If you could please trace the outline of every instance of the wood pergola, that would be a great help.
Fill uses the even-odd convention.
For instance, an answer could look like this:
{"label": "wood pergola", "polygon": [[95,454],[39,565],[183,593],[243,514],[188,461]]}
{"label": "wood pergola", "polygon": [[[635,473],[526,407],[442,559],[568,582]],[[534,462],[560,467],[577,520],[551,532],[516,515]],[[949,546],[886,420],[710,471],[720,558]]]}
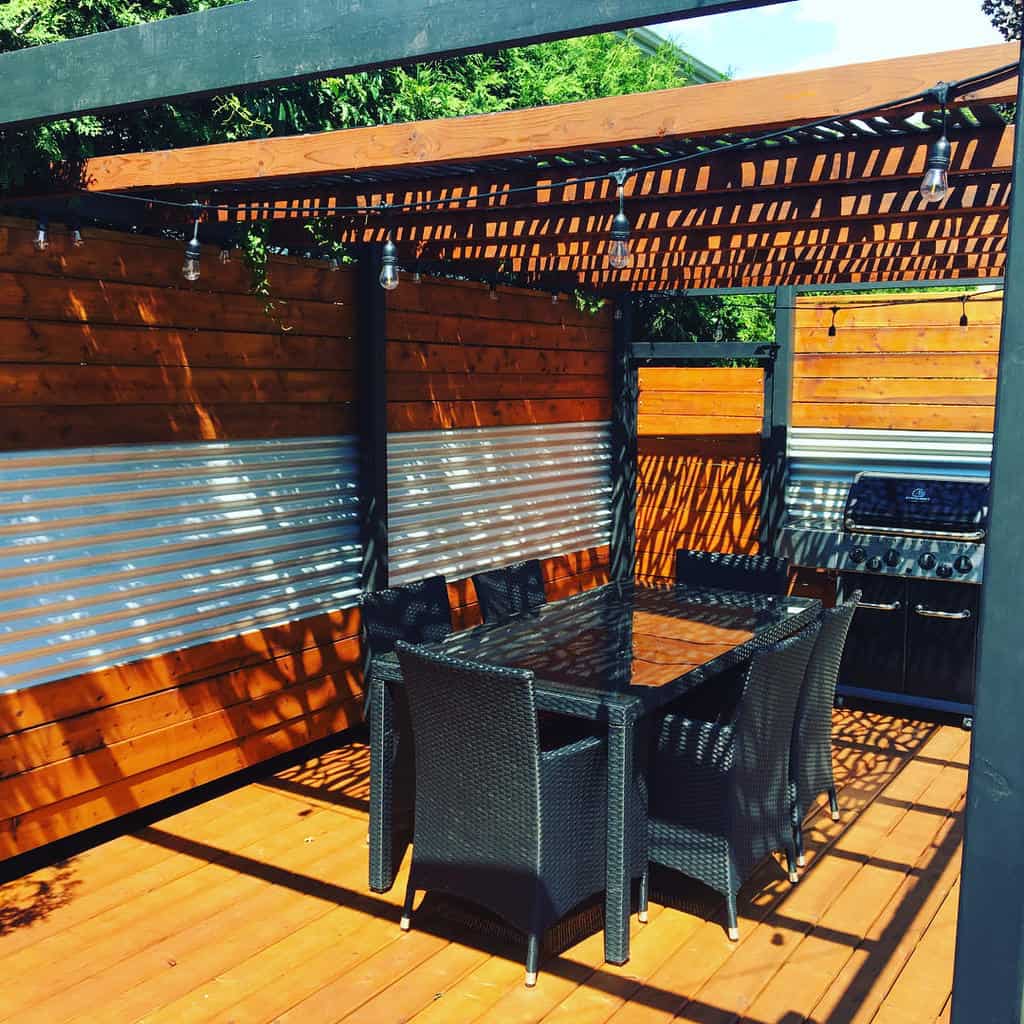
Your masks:
{"label": "wood pergola", "polygon": [[[1019,638],[1019,568],[1024,562],[1024,535],[1012,510],[1024,503],[1024,285],[1013,273],[1024,261],[1024,199],[1010,194],[1014,171],[1024,172],[1024,144],[1001,105],[1019,100],[1019,75],[956,95],[951,105],[952,189],[944,202],[928,207],[916,193],[927,150],[937,131],[937,101],[899,99],[1019,61],[1019,46],[1006,45],[528,111],[95,159],[84,168],[82,216],[144,223],[157,229],[185,222],[187,210],[153,206],[151,200],[219,204],[209,229],[223,236],[240,221],[274,220],[273,242],[298,247],[304,220],[336,215],[338,240],[372,247],[360,270],[369,295],[379,242],[391,232],[405,266],[444,267],[462,276],[519,281],[559,290],[578,285],[610,296],[635,291],[765,289],[880,283],[1006,278],[990,528],[981,622],[977,714],[969,798],[953,1020],[973,1024],[1020,1019],[1024,914],[1013,883],[1024,862],[1018,679],[1024,668]],[[402,15],[399,28],[381,48],[377,11],[362,10],[338,30],[339,3],[255,1],[191,17],[211,28],[205,55],[200,22],[146,27],[0,57],[0,71],[17,72],[19,86],[0,107],[3,126],[237,87],[389,64],[499,45],[758,5],[758,0],[657,2],[554,5],[537,26],[524,25],[536,7],[485,8],[474,0],[447,0],[424,38],[417,5],[386,4]],[[633,226],[634,266],[614,272],[604,262],[617,169],[630,169],[625,201]],[[628,456],[630,329],[625,315],[617,329],[618,453]],[[362,366],[369,419],[379,416],[383,369],[379,354]],[[141,46],[153,59],[114,84],[96,86],[95,67],[131,64]],[[362,332],[372,342],[378,311],[369,310]],[[771,129],[787,129],[771,143],[748,140]],[[438,26],[459,28],[449,43],[437,38]],[[259,62],[266,48],[279,54],[265,66]],[[367,422],[363,434],[380,433],[380,423]],[[671,162],[658,170],[636,170],[659,161]],[[321,36],[326,10],[336,16]]]}
{"label": "wood pergola", "polygon": [[[952,191],[943,202],[928,206],[917,191],[939,118],[935,102],[890,103],[943,82],[965,79],[1016,62],[1018,48],[1007,44],[846,67],[697,86],[537,109],[93,159],[83,170],[87,195],[112,194],[231,207],[209,212],[220,228],[255,220],[273,220],[273,240],[283,246],[309,246],[301,223],[312,217],[333,219],[335,237],[344,244],[377,244],[392,235],[404,267],[451,268],[472,278],[517,280],[558,290],[576,286],[607,294],[631,290],[673,290],[1000,277],[1003,273],[1015,129],[997,106],[1014,100],[1016,76],[961,93],[953,102],[950,121]],[[632,224],[633,265],[617,272],[606,265],[607,239],[616,205],[614,170],[626,170],[625,201]],[[779,138],[717,152],[780,129]],[[826,119],[826,127],[801,128]]]}

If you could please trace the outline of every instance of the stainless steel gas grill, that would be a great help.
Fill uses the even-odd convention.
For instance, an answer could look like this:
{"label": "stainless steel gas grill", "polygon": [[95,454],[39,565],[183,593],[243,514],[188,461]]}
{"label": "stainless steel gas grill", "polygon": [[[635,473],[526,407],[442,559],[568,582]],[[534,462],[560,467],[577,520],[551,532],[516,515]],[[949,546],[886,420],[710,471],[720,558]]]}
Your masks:
{"label": "stainless steel gas grill", "polygon": [[796,563],[838,570],[838,599],[860,588],[863,599],[853,623],[840,676],[839,696],[857,696],[958,713],[968,728],[972,722],[978,602],[983,571],[989,488],[986,477],[908,475],[865,471],[854,476],[837,529],[787,529],[786,552]]}

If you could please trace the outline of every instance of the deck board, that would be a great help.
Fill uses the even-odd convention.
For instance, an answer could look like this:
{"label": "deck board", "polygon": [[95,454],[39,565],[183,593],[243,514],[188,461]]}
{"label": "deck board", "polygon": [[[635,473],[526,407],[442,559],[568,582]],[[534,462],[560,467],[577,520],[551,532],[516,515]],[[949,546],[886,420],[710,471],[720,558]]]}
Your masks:
{"label": "deck board", "polygon": [[808,820],[808,865],[798,886],[790,886],[776,860],[765,861],[740,896],[741,941],[734,946],[724,936],[719,898],[685,882],[667,905],[653,902],[647,926],[632,918],[632,959],[623,968],[604,964],[599,932],[542,961],[540,984],[532,991],[522,986],[521,948],[432,911],[417,914],[411,934],[400,934],[397,923],[407,864],[392,891],[380,897],[366,890],[367,751],[356,743],[233,791],[0,887],[0,1022],[185,1024],[346,1021],[466,1024],[472,1021],[635,1024],[676,1019],[703,1024],[895,1024],[948,1023],[969,735],[958,730],[845,709],[836,713],[836,773],[843,816],[837,824],[820,801]]}

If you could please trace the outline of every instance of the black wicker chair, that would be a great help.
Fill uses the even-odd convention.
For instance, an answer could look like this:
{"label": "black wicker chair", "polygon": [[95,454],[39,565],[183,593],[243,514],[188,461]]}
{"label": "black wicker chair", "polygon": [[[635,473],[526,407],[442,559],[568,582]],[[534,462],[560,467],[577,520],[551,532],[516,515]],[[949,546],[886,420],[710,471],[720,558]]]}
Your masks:
{"label": "black wicker chair", "polygon": [[[416,808],[413,853],[401,927],[408,931],[416,891],[440,889],[485,907],[528,935],[526,985],[536,983],[540,944],[544,930],[589,896],[606,890],[605,858],[607,749],[603,738],[591,736],[547,750],[539,738],[532,673],[454,659],[399,643],[397,648],[415,736],[416,772]],[[636,878],[645,874],[643,798],[638,786],[635,821],[629,833],[636,840],[631,860]],[[641,885],[641,911],[647,889]]]}
{"label": "black wicker chair", "polygon": [[795,713],[803,678],[819,628],[816,624],[795,636],[755,653],[746,670],[741,697],[731,722],[713,722],[667,714],[657,728],[651,761],[648,842],[650,860],[699,880],[726,897],[729,939],[739,939],[736,896],[743,881],[766,855],[776,850],[786,850],[790,881],[797,881],[789,799],[789,755]]}
{"label": "black wicker chair", "polygon": [[802,823],[813,802],[823,792],[827,792],[833,820],[839,820],[839,810],[833,777],[832,756],[832,714],[839,671],[844,649],[854,612],[862,594],[858,589],[843,605],[822,611],[820,631],[808,665],[797,709],[792,741],[790,769],[790,792],[792,804],[792,825],[798,865],[805,864],[803,845]]}
{"label": "black wicker chair", "polygon": [[[438,575],[408,585],[367,593],[362,596],[362,620],[367,676],[367,719],[372,713],[369,702],[372,689],[369,678],[374,658],[394,651],[397,641],[416,643],[441,641],[452,632],[451,610],[445,577]],[[394,861],[399,861],[411,834],[414,792],[414,757],[412,747],[412,731],[404,691],[399,687],[392,687],[393,724],[385,754],[390,767],[385,776],[391,781],[385,799],[394,828],[390,839]]]}
{"label": "black wicker chair", "polygon": [[535,559],[520,562],[501,568],[474,574],[472,578],[484,622],[499,621],[517,613],[538,608],[547,603],[540,561]]}
{"label": "black wicker chair", "polygon": [[736,554],[696,551],[683,549],[676,552],[676,583],[782,595],[787,590],[789,559],[773,556]]}

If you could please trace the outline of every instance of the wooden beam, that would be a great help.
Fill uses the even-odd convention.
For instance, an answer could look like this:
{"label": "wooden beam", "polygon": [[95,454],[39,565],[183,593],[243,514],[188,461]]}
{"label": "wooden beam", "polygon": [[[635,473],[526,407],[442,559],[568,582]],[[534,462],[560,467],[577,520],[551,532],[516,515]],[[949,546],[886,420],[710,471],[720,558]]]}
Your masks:
{"label": "wooden beam", "polygon": [[561,0],[557,3],[494,4],[491,0],[317,0],[250,0],[242,3],[0,55],[0,127],[75,116],[220,92],[434,59],[483,50],[780,3],[789,0],[601,0]]}
{"label": "wooden beam", "polygon": [[[957,80],[1017,61],[1019,45],[1004,44],[754,79],[718,83],[502,113],[329,132],[313,135],[255,140],[186,149],[98,158],[87,163],[84,177],[92,191],[117,191],[135,188],[191,187],[229,182],[347,173],[525,156],[663,141],[667,138],[754,131],[836,116],[920,92],[943,80]],[[1015,97],[1015,86],[1005,83],[966,95],[963,99],[999,103]],[[566,0],[568,8],[593,5],[586,0]],[[380,14],[373,8],[374,31],[379,33]],[[0,75],[5,70],[2,61],[30,50],[0,57]],[[295,0],[296,7],[315,2]],[[488,4],[489,18],[498,9]],[[509,5],[533,11],[533,6]]]}
{"label": "wooden beam", "polygon": [[[439,205],[402,210],[401,219],[419,225],[459,223],[459,218],[504,217],[519,213],[523,219],[610,205],[614,201],[615,185],[609,179],[573,184],[577,172],[505,175],[485,172],[472,176],[354,189],[304,191],[299,181],[294,192],[286,188],[237,194],[230,201],[244,208],[238,212],[219,211],[218,218],[224,221],[307,219],[312,208],[360,207],[369,211],[386,203],[395,208],[428,201]],[[922,175],[933,136],[926,134],[916,137],[882,137],[817,146],[799,146],[711,155],[671,167],[636,174],[626,181],[626,197],[631,210],[639,203],[670,197],[705,196],[757,189],[775,192],[793,188],[918,179]],[[1011,171],[1015,129],[1011,126],[953,135],[950,174],[954,181],[961,175]],[[531,186],[525,193],[508,190]]]}

